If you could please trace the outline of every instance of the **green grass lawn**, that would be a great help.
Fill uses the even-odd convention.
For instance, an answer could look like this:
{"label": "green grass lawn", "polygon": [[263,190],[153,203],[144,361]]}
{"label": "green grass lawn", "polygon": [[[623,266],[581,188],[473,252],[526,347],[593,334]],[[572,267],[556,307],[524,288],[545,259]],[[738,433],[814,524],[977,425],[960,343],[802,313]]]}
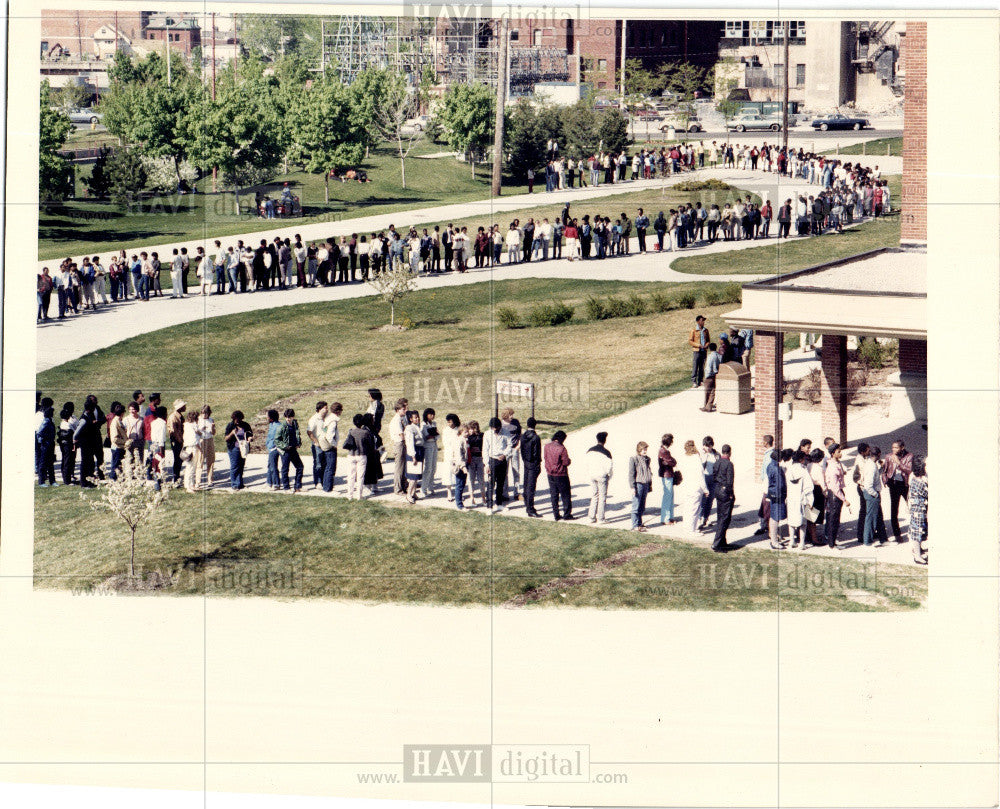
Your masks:
{"label": "green grass lawn", "polygon": [[[123,210],[109,202],[74,201],[39,208],[39,260],[167,241],[182,241],[262,230],[271,233],[276,227],[254,216],[236,213],[234,194],[228,192],[211,194],[211,177],[198,182],[199,194],[182,196],[170,195],[145,199],[133,209]],[[266,186],[267,193],[277,197],[285,180],[294,184],[306,214],[300,218],[281,220],[280,229],[292,232],[296,225],[415,209],[436,205],[487,199],[490,195],[490,166],[478,166],[473,180],[470,166],[453,158],[421,158],[417,155],[448,150],[439,144],[427,144],[413,151],[406,161],[406,189],[401,186],[399,158],[388,147],[377,149],[362,164],[372,181],[367,184],[330,182],[330,203],[325,203],[323,176],[296,172],[278,176]],[[254,188],[241,192],[242,207],[253,202]],[[504,188],[507,194],[521,193],[527,188],[515,184]],[[80,176],[90,174],[90,165],[77,168]]]}
{"label": "green grass lawn", "polygon": [[854,144],[824,151],[823,154],[835,154],[844,156],[855,155],[888,156],[902,157],[903,151],[903,138],[901,137],[883,138],[869,140],[859,144]]}
{"label": "green grass lawn", "polygon": [[[237,495],[174,493],[138,536],[136,560],[142,574],[159,573],[173,583],[159,593],[181,595],[308,597],[464,605],[497,605],[641,543],[634,533],[435,509],[420,509],[420,519],[412,519],[405,507],[335,499],[244,493]],[[824,558],[799,559],[756,549],[721,559],[707,549],[667,538],[655,554],[617,568],[613,575],[574,587],[560,587],[534,606],[576,606],[714,610],[893,610],[918,608],[926,596],[926,571]],[[75,487],[36,491],[34,572],[36,587],[86,592],[128,569],[128,532],[105,512],[94,512]]]}
{"label": "green grass lawn", "polygon": [[[693,293],[714,334],[724,326],[720,316],[738,304],[703,306],[704,295],[721,287],[714,283],[657,284],[561,279],[527,279],[479,283],[414,292],[397,307],[397,320],[407,319],[417,326],[408,332],[377,332],[390,319],[387,305],[375,298],[294,305],[198,321],[134,337],[37,375],[38,387],[58,400],[82,401],[84,394],[97,389],[106,408],[114,398],[124,402],[135,388],[161,392],[167,405],[179,396],[196,405],[208,402],[222,419],[235,409],[254,414],[290,397],[306,396],[293,405],[306,418],[317,399],[341,400],[348,416],[367,407],[367,388],[380,387],[388,403],[404,393],[416,407],[432,406],[442,414],[454,409],[465,420],[487,418],[492,407],[492,377],[514,377],[539,384],[538,418],[578,427],[643,404],[687,384],[690,371],[690,349],[686,341],[694,311],[684,309],[629,318],[587,321],[584,303],[588,297],[664,291],[672,296]],[[508,330],[495,327],[494,307],[511,306],[522,312],[557,299],[575,308],[574,320],[562,326]]]}

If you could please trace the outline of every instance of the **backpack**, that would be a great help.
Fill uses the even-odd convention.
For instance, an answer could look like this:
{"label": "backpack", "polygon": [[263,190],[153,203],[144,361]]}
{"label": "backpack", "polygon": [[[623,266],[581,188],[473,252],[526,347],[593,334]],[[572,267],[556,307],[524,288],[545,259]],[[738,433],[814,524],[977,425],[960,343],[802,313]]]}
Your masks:
{"label": "backpack", "polygon": [[861,472],[860,463],[856,463],[853,470],[852,479],[855,484],[860,484],[861,480]]}

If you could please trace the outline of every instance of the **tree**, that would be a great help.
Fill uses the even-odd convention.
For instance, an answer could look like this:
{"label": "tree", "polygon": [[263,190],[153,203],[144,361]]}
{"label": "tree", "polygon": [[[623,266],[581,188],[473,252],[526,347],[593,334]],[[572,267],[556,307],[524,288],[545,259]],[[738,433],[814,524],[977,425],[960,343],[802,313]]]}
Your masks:
{"label": "tree", "polygon": [[495,99],[493,91],[486,85],[479,83],[473,84],[454,84],[449,87],[441,105],[441,116],[449,144],[453,148],[467,155],[471,164],[473,178],[475,175],[475,164],[477,156],[484,153],[493,138],[494,122],[493,118]]}
{"label": "tree", "polygon": [[88,89],[80,83],[70,82],[65,85],[57,91],[53,92],[53,99],[55,103],[67,112],[73,109],[84,107],[90,100],[92,95]]}
{"label": "tree", "polygon": [[417,283],[417,278],[410,270],[408,265],[398,261],[394,266],[374,275],[369,282],[386,303],[390,305],[391,315],[389,326],[394,326],[395,304],[410,292],[416,289]]}
{"label": "tree", "polygon": [[597,132],[599,142],[604,151],[616,154],[625,149],[629,142],[628,123],[623,113],[618,108],[611,108],[606,110],[600,115]]}
{"label": "tree", "polygon": [[679,98],[678,113],[686,133],[690,122],[696,115],[694,100],[705,89],[706,77],[705,70],[689,63],[665,64],[660,68],[667,80],[667,88],[676,93]]}
{"label": "tree", "polygon": [[370,148],[379,144],[382,136],[378,128],[371,125],[376,119],[377,111],[382,98],[386,96],[395,76],[387,70],[368,67],[358,73],[350,88],[353,98],[353,110],[357,123],[365,132],[365,158],[369,156]]}
{"label": "tree", "polygon": [[72,128],[72,124],[67,115],[60,110],[52,109],[52,96],[49,84],[46,79],[41,85],[40,96],[39,163],[39,184],[40,196],[45,199],[61,199],[73,191],[68,178],[71,167],[68,160],[58,153]]}
{"label": "tree", "polygon": [[135,147],[119,147],[109,159],[107,165],[107,171],[109,191],[112,201],[123,207],[127,207],[135,201],[147,182],[147,176],[145,166],[139,149]]}
{"label": "tree", "polygon": [[[406,189],[405,168],[405,160],[416,142],[423,137],[423,133],[415,129],[407,130],[405,124],[417,110],[417,98],[410,90],[403,75],[392,71],[370,69],[365,71],[365,98],[361,102],[366,113],[370,112],[370,122],[371,134],[379,140],[389,140],[394,146],[400,161],[402,187]],[[372,97],[367,94],[376,87],[378,95]]]}
{"label": "tree", "polygon": [[356,125],[352,110],[352,99],[349,89],[331,80],[318,81],[298,94],[290,110],[288,130],[292,141],[289,153],[289,159],[302,165],[309,173],[324,173],[325,200],[329,203],[329,178],[331,170],[357,165],[364,153],[364,132]]}
{"label": "tree", "polygon": [[238,41],[245,52],[259,55],[269,61],[276,61],[282,56],[292,55],[300,57],[310,64],[317,64],[321,54],[321,18],[308,16],[274,15],[241,15],[238,33]]}
{"label": "tree", "polygon": [[728,122],[738,115],[742,108],[742,104],[738,101],[729,98],[732,91],[738,86],[741,66],[732,56],[720,60],[716,65],[715,84],[716,110],[722,114],[726,123],[727,139],[729,130]]}
{"label": "tree", "polygon": [[535,169],[545,161],[547,140],[541,136],[538,114],[530,102],[523,98],[518,100],[508,114],[508,120],[505,126],[505,150],[507,154],[507,167],[511,176],[516,179],[524,178],[528,169]]}
{"label": "tree", "polygon": [[106,198],[109,194],[111,181],[108,171],[108,163],[113,151],[108,147],[102,146],[93,165],[91,175],[83,180],[90,194],[94,197],[100,199]]}
{"label": "tree", "polygon": [[582,158],[597,152],[599,147],[598,122],[598,117],[593,105],[593,99],[583,99],[565,110],[563,122],[567,153]]}
{"label": "tree", "polygon": [[84,491],[80,493],[80,497],[88,502],[94,511],[108,511],[124,522],[130,532],[130,552],[129,573],[130,577],[135,577],[135,564],[136,536],[141,525],[148,520],[169,497],[169,488],[161,484],[158,488],[149,486],[145,478],[145,470],[142,465],[134,463],[130,454],[126,453],[116,480],[108,480],[97,500],[91,500]]}
{"label": "tree", "polygon": [[430,62],[424,65],[420,78],[418,95],[421,114],[425,114],[429,113],[433,87],[437,84],[437,75],[434,67]]}

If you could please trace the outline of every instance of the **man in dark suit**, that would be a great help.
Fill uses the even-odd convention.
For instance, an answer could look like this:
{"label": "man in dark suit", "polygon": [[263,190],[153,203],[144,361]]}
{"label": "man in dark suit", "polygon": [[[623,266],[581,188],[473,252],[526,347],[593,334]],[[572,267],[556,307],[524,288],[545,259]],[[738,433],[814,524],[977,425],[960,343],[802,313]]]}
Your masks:
{"label": "man in dark suit", "polygon": [[726,444],[721,447],[721,459],[716,462],[713,472],[714,488],[717,504],[717,525],[712,548],[714,552],[722,553],[735,548],[726,542],[726,533],[730,523],[735,500],[734,489],[735,470],[730,458],[731,454],[731,446]]}
{"label": "man in dark suit", "polygon": [[528,418],[527,423],[527,429],[522,432],[520,436],[518,449],[521,455],[523,470],[523,494],[526,512],[531,517],[540,517],[535,508],[534,502],[537,480],[540,474],[542,457],[541,446],[541,439],[535,431],[536,422],[534,418]]}

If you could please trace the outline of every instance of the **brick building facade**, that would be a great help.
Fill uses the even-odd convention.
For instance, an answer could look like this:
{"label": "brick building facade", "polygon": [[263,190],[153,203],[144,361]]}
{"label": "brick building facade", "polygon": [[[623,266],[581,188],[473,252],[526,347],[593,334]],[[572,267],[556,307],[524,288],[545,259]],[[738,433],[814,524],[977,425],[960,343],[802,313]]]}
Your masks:
{"label": "brick building facade", "polygon": [[41,50],[43,55],[58,45],[76,57],[96,55],[99,51],[94,35],[102,28],[115,29],[134,43],[141,40],[151,12],[100,10],[71,11],[65,10],[41,10]]}
{"label": "brick building facade", "polygon": [[903,157],[901,244],[927,244],[927,137],[927,110],[926,71],[927,22],[908,22],[902,51],[905,74],[904,116],[905,124]]}

